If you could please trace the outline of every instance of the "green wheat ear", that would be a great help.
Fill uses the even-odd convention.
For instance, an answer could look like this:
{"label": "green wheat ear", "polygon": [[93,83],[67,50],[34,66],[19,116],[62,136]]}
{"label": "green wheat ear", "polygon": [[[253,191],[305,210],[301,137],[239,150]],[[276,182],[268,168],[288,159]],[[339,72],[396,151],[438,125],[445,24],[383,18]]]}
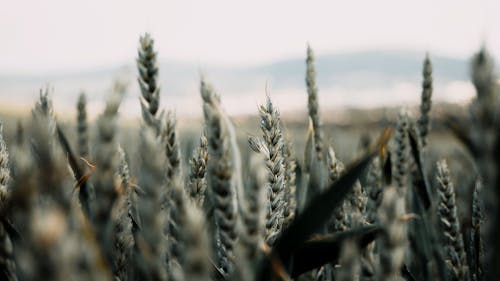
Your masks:
{"label": "green wheat ear", "polygon": [[9,185],[10,179],[10,174],[9,155],[6,144],[3,137],[3,124],[0,124],[0,213],[3,213],[2,209],[6,207],[11,193]]}
{"label": "green wheat ear", "polygon": [[176,118],[173,112],[169,111],[166,116],[164,125],[161,130],[160,138],[165,147],[166,163],[165,167],[166,181],[166,189],[164,193],[165,206],[168,206],[168,194],[171,192],[170,187],[176,185],[175,182],[182,178],[181,161],[177,128]]}
{"label": "green wheat ear", "polygon": [[409,142],[408,138],[409,122],[409,114],[406,109],[402,109],[398,116],[394,138],[394,164],[392,173],[397,187],[401,189],[406,189],[408,184],[409,162]]}
{"label": "green wheat ear", "polygon": [[161,119],[158,113],[160,102],[160,88],[158,84],[158,77],[157,54],[154,48],[154,41],[149,33],[145,33],[139,40],[138,56],[136,62],[139,75],[138,78],[139,87],[142,95],[140,101],[142,112],[142,116],[145,123],[154,128],[159,135],[161,126]]}
{"label": "green wheat ear", "polygon": [[407,236],[407,228],[406,224],[402,219],[406,212],[404,194],[399,188],[393,187],[389,187],[384,190],[382,202],[380,207],[378,210],[378,220],[385,229],[384,235],[377,241],[377,246],[380,247],[379,254],[378,276],[380,280],[404,280],[400,274],[400,268],[403,265],[408,243]]}
{"label": "green wheat ear", "polygon": [[380,206],[382,198],[383,190],[382,181],[383,183],[382,174],[382,168],[380,165],[380,158],[376,157],[373,161],[369,169],[367,176],[368,195],[367,210],[367,218],[369,223],[375,223],[377,218],[376,215],[377,211]]}
{"label": "green wheat ear", "polygon": [[460,227],[457,211],[454,186],[451,180],[447,164],[445,160],[442,160],[437,163],[437,179],[439,183],[438,190],[439,197],[438,212],[438,216],[440,221],[440,225],[443,232],[445,250],[447,258],[446,260],[448,268],[453,280],[463,280],[468,277],[468,272],[466,256],[464,248],[464,244]]}
{"label": "green wheat ear", "polygon": [[191,198],[196,204],[198,207],[202,208],[204,205],[206,195],[207,183],[206,177],[206,173],[208,158],[208,142],[205,131],[204,129],[200,137],[199,145],[189,163],[190,165],[188,187],[189,194]]}
{"label": "green wheat ear", "polygon": [[323,154],[323,137],[322,124],[320,118],[319,110],[318,91],[316,83],[316,73],[314,63],[314,57],[313,52],[309,44],[307,48],[306,71],[306,82],[308,97],[308,108],[309,116],[312,122],[314,131],[314,143],[318,158],[322,160]]}
{"label": "green wheat ear", "polygon": [[493,59],[484,45],[479,52],[473,57],[472,62],[471,70],[472,74],[472,81],[475,88],[476,88],[478,101],[480,101],[485,107],[488,102],[492,102],[493,97],[495,89],[495,82],[496,80],[494,72],[494,63]]}
{"label": "green wheat ear", "polygon": [[430,129],[430,112],[432,104],[433,81],[432,74],[432,65],[428,54],[427,54],[424,61],[422,75],[423,73],[422,92],[421,97],[420,112],[420,116],[418,122],[418,127],[421,141],[424,148],[427,144],[427,137],[429,133]]}
{"label": "green wheat ear", "polygon": [[115,174],[119,166],[118,141],[117,142],[118,126],[117,122],[118,114],[118,110],[125,92],[124,88],[117,84],[115,84],[114,90],[108,98],[104,109],[98,118],[97,123],[97,138],[92,156],[95,166],[100,168],[95,170],[91,179],[95,190],[95,208],[94,213],[99,242],[105,244],[109,243],[109,235],[106,230],[110,222],[110,208],[114,203],[117,197],[115,190]]}
{"label": "green wheat ear", "polygon": [[268,171],[266,168],[266,160],[263,154],[252,154],[250,161],[250,174],[247,181],[245,196],[245,206],[243,215],[244,229],[241,241],[243,245],[246,258],[250,261],[255,261],[259,256],[266,232],[266,206],[268,202],[266,196],[267,190],[265,190],[268,184]]}
{"label": "green wheat ear", "polygon": [[186,265],[186,251],[189,246],[185,240],[187,236],[186,229],[188,223],[187,213],[189,208],[194,207],[190,205],[182,182],[180,178],[175,178],[170,184],[168,196],[169,203],[168,214],[168,231],[167,236],[169,244],[166,258],[167,266],[168,280],[185,280],[183,269]]}
{"label": "green wheat ear", "polygon": [[232,132],[227,119],[220,107],[220,98],[215,92],[211,86],[207,84],[202,80],[200,84],[200,91],[203,102],[203,109],[206,126],[208,143],[208,153],[207,178],[208,185],[214,206],[214,213],[216,229],[216,235],[215,239],[217,260],[216,264],[221,271],[226,275],[231,275],[234,269],[233,264],[233,252],[237,236],[236,227],[238,219],[239,221],[237,196],[238,188],[234,182],[233,177],[237,176],[232,153],[235,153],[231,146]]}
{"label": "green wheat ear", "polygon": [[266,235],[265,239],[268,244],[272,245],[275,239],[280,233],[283,226],[284,218],[284,213],[286,208],[285,196],[286,192],[285,187],[285,164],[283,154],[283,150],[284,142],[281,127],[279,113],[268,96],[266,100],[266,104],[259,107],[259,113],[261,121],[261,129],[263,133],[263,140],[261,153],[265,155],[269,181],[267,189],[268,197],[268,210],[266,226]]}
{"label": "green wheat ear", "polygon": [[10,203],[11,192],[9,184],[10,182],[10,174],[9,155],[3,135],[3,125],[0,123],[0,220],[1,218],[0,227],[0,270],[8,280],[17,280],[16,265],[14,258],[14,251],[12,247],[12,240],[6,228],[6,216],[5,218],[6,209]]}
{"label": "green wheat ear", "polygon": [[166,161],[163,145],[155,130],[149,126],[143,125],[140,131],[137,158],[138,165],[141,167],[141,171],[138,175],[138,184],[134,188],[136,192],[140,193],[137,206],[138,216],[138,228],[135,229],[134,236],[138,244],[143,246],[134,250],[134,260],[136,263],[136,274],[140,280],[166,280],[167,276],[166,263],[165,259],[167,251],[167,246],[165,239],[164,232],[167,222],[166,212],[162,208],[162,196],[165,189],[165,171],[164,169]]}
{"label": "green wheat ear", "polygon": [[184,270],[185,280],[189,280],[210,281],[211,279],[212,268],[208,258],[211,252],[209,242],[204,216],[198,207],[188,203],[188,206],[186,210],[184,229],[185,255],[185,261],[183,269]]}
{"label": "green wheat ear", "polygon": [[284,220],[284,227],[286,228],[294,220],[297,209],[296,186],[296,167],[297,165],[294,151],[292,142],[286,133],[284,137],[283,153],[285,169],[285,194],[284,201],[285,199]]}
{"label": "green wheat ear", "polygon": [[[337,232],[344,231],[350,228],[350,223],[348,219],[348,215],[346,214],[346,210],[348,207],[346,200],[334,211],[334,215],[329,222],[328,227],[329,232],[333,233]],[[334,149],[330,146],[328,150],[327,156],[327,160],[329,180],[329,184],[335,183],[340,177],[344,171],[344,164],[338,159],[336,157]]]}
{"label": "green wheat ear", "polygon": [[112,250],[113,262],[113,270],[116,277],[123,281],[127,281],[132,272],[133,265],[132,256],[135,243],[133,231],[133,227],[134,227],[132,214],[134,207],[133,191],[130,182],[130,175],[125,153],[121,147],[118,147],[119,165],[117,173],[120,178],[120,191],[113,210],[115,213],[113,216],[113,235],[112,240],[114,246]]}
{"label": "green wheat ear", "polygon": [[87,99],[85,93],[80,93],[77,104],[77,130],[78,148],[78,152],[80,156],[85,158],[88,157],[89,151],[88,131],[87,112]]}
{"label": "green wheat ear", "polygon": [[481,181],[477,178],[474,188],[473,192],[472,207],[472,228],[470,240],[470,252],[472,257],[471,259],[470,268],[472,280],[483,280],[483,264],[485,252],[484,246],[483,235],[483,224],[484,218],[483,203],[481,199],[481,193],[483,188]]}

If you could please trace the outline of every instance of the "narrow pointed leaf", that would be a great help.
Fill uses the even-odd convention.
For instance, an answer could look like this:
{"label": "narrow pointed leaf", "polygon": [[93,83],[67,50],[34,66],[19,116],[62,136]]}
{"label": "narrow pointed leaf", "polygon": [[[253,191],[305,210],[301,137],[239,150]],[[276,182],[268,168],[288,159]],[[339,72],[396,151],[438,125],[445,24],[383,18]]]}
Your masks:
{"label": "narrow pointed leaf", "polygon": [[406,264],[405,263],[401,269],[401,274],[403,278],[409,281],[416,281],[416,279],[414,275],[410,272]]}
{"label": "narrow pointed leaf", "polygon": [[60,127],[58,123],[56,126],[58,138],[60,143],[62,147],[66,153],[68,160],[68,162],[74,174],[76,180],[78,180],[82,177],[84,173],[83,173],[81,168],[78,164],[77,158],[76,158],[70,145],[61,127]]}
{"label": "narrow pointed leaf", "polygon": [[349,239],[357,241],[358,247],[363,248],[373,241],[382,230],[381,226],[366,226],[360,228],[346,231],[331,235],[327,235],[320,238],[313,239],[306,242],[295,251],[294,256],[291,277],[294,278],[306,272],[330,262],[336,262],[340,256],[343,242]]}
{"label": "narrow pointed leaf", "polygon": [[392,181],[392,167],[391,156],[390,152],[387,151],[385,154],[385,160],[383,164],[383,174],[386,186],[387,186],[391,185]]}
{"label": "narrow pointed leaf", "polygon": [[11,239],[16,241],[17,240],[21,240],[22,237],[20,233],[10,220],[7,218],[3,218],[0,223],[2,223],[3,224],[6,231]]}
{"label": "narrow pointed leaf", "polygon": [[74,153],[66,137],[59,124],[56,124],[57,133],[60,143],[62,147],[66,153],[69,164],[73,172],[76,181],[79,188],[79,199],[85,214],[88,218],[92,218],[91,210],[89,201],[90,199],[90,194],[88,188],[88,180],[81,180],[87,177],[86,176],[82,168],[78,163],[77,158]]}

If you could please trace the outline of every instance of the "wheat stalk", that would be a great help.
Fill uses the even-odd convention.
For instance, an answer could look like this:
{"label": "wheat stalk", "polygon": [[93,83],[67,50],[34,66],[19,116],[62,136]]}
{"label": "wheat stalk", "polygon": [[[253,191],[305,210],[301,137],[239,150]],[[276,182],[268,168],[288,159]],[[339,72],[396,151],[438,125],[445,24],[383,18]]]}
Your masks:
{"label": "wheat stalk", "polygon": [[197,206],[189,205],[186,210],[184,230],[185,252],[185,262],[183,267],[185,278],[185,280],[211,281],[211,266],[207,257],[210,257],[210,252],[207,232],[206,229],[204,217],[200,210]]}
{"label": "wheat stalk", "polygon": [[360,281],[360,269],[361,271],[360,262],[360,255],[358,247],[354,240],[349,240],[342,243],[342,248],[339,260],[340,268],[337,269],[335,273],[335,280],[344,281]]}
{"label": "wheat stalk", "polygon": [[117,116],[122,97],[124,92],[117,92],[120,86],[116,86],[106,103],[105,109],[99,117],[97,121],[97,140],[93,157],[95,162],[96,170],[93,175],[92,178],[96,196],[95,205],[95,216],[99,237],[99,241],[104,241],[104,234],[110,219],[110,206],[113,205],[116,198],[115,183],[115,174],[118,169],[119,163],[118,154],[117,129]]}
{"label": "wheat stalk", "polygon": [[167,266],[168,280],[176,281],[185,279],[183,269],[185,265],[187,244],[185,240],[186,230],[186,214],[189,207],[187,198],[184,187],[179,178],[175,178],[173,182],[170,183],[168,198],[170,202],[169,205],[168,236]]}
{"label": "wheat stalk", "polygon": [[405,200],[400,189],[395,187],[389,187],[384,190],[382,203],[378,211],[378,220],[385,229],[384,233],[377,242],[379,249],[379,257],[378,274],[380,280],[404,280],[400,274],[400,269],[404,261],[406,249],[408,243],[407,238],[407,228],[406,223],[402,219],[405,214]]}
{"label": "wheat stalk", "polygon": [[484,243],[482,237],[482,227],[484,219],[483,206],[482,201],[480,196],[482,191],[482,185],[481,180],[477,179],[473,191],[471,223],[472,223],[472,228],[470,240],[471,253],[473,253],[472,257],[471,270],[471,280],[483,280],[483,266],[482,262],[484,259]]}
{"label": "wheat stalk", "polygon": [[134,259],[136,265],[137,275],[139,280],[166,280],[167,276],[165,261],[167,249],[166,238],[164,234],[166,223],[166,212],[161,210],[162,201],[162,197],[165,187],[164,179],[165,175],[164,167],[166,162],[163,144],[157,135],[155,130],[150,127],[142,126],[140,133],[140,143],[138,153],[138,161],[141,168],[141,172],[138,179],[138,185],[142,190],[138,199],[138,222],[140,229],[136,230],[135,235],[135,239],[137,247]]}
{"label": "wheat stalk", "polygon": [[216,252],[218,259],[218,265],[224,274],[230,274],[233,270],[233,248],[237,237],[236,228],[236,223],[238,219],[237,188],[232,181],[235,171],[233,166],[228,128],[220,106],[220,99],[213,89],[202,80],[200,87],[200,91],[203,102],[203,109],[207,133],[209,158],[207,168],[207,180],[214,206],[214,213],[216,228],[216,235],[215,239],[217,246]]}
{"label": "wheat stalk", "polygon": [[125,153],[121,147],[118,147],[118,153],[120,158],[120,162],[118,170],[118,174],[121,180],[119,195],[115,205],[113,219],[113,266],[116,277],[123,281],[127,281],[132,273],[131,274],[133,249],[135,242],[133,232],[133,223],[131,215],[132,200],[131,198],[133,191],[130,182],[130,175]]}

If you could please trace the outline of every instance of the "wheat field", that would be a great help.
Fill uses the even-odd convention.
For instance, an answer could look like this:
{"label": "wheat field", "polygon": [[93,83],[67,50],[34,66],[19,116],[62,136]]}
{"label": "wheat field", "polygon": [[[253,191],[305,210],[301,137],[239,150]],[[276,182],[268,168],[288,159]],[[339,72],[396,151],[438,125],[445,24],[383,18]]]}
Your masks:
{"label": "wheat field", "polygon": [[223,104],[224,94],[203,77],[198,81],[203,120],[190,120],[189,126],[180,127],[175,112],[164,110],[169,101],[160,99],[159,71],[154,39],[147,33],[140,37],[136,63],[139,101],[142,114],[140,122],[125,124],[120,115],[120,106],[127,88],[124,83],[116,82],[105,100],[105,107],[98,116],[88,116],[86,94],[81,94],[75,102],[73,121],[59,120],[52,100],[50,87],[42,88],[29,118],[4,117],[0,134],[0,280],[187,280],[318,280],[496,280],[500,273],[500,177],[500,119],[499,88],[492,59],[485,46],[471,58],[471,80],[475,88],[475,99],[462,111],[448,110],[433,111],[433,70],[431,56],[423,55],[420,108],[400,107],[384,118],[358,124],[336,124],[321,110],[313,50],[307,47],[304,78],[307,115],[300,121],[283,118],[271,92],[262,93],[264,102],[256,108],[254,116],[240,120],[227,114]]}

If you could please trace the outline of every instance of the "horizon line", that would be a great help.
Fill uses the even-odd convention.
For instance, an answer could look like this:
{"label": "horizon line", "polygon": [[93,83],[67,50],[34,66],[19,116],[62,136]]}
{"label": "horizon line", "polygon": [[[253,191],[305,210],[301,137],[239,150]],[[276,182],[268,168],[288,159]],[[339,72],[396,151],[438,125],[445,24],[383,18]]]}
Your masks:
{"label": "horizon line", "polygon": [[[68,68],[43,69],[31,68],[8,70],[10,71],[0,69],[0,79],[11,78],[26,78],[31,79],[55,76],[61,76],[68,77],[73,75],[94,74],[99,72],[118,71],[135,65],[135,56],[131,61],[123,59],[119,61],[84,66]],[[447,54],[439,51],[433,52],[421,49],[417,49],[390,47],[382,48],[371,48],[355,50],[342,50],[326,52],[315,52],[316,62],[320,57],[375,53],[379,52],[385,55],[393,53],[415,55],[422,54],[422,60],[427,52],[431,57],[435,57],[466,61],[472,57],[473,53],[467,56],[452,54]],[[221,68],[234,68],[243,69],[264,67],[292,60],[298,60],[303,58],[305,63],[306,54],[303,55],[291,55],[283,57],[278,57],[274,59],[267,59],[254,63],[224,63],[208,60],[202,64],[198,59],[186,60],[188,59],[178,59],[170,57],[163,57],[159,56],[158,60],[160,65],[167,63],[198,65],[199,69],[202,65]],[[495,60],[494,54],[490,53]]]}

